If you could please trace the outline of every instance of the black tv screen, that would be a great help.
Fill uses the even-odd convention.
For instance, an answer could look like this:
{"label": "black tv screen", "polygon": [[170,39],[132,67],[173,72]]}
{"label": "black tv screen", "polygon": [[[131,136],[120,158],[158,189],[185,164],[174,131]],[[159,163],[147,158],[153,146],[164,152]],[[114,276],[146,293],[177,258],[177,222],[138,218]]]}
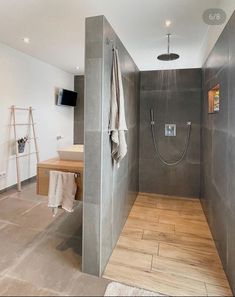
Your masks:
{"label": "black tv screen", "polygon": [[76,106],[77,100],[77,96],[78,94],[76,92],[64,89],[60,89],[58,95],[57,105],[75,106]]}

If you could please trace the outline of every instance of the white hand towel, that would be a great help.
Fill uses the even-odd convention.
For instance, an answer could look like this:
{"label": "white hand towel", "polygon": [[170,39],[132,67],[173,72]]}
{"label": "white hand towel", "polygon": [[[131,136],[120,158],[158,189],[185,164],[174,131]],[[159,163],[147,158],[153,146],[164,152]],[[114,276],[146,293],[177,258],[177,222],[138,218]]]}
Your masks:
{"label": "white hand towel", "polygon": [[117,163],[119,168],[120,161],[124,158],[127,153],[127,146],[126,142],[125,133],[128,129],[127,128],[125,116],[124,94],[123,89],[122,78],[120,65],[117,48],[116,50],[114,47],[113,52],[112,78],[111,85],[111,107],[110,111],[109,130],[111,135],[112,147],[112,157]]}
{"label": "white hand towel", "polygon": [[77,185],[75,181],[75,175],[74,173],[55,171],[50,171],[49,191],[48,198],[49,198],[48,207],[52,208],[53,213],[55,216],[58,210],[58,207],[62,207],[65,211],[72,212],[73,210],[75,198],[77,187]]}

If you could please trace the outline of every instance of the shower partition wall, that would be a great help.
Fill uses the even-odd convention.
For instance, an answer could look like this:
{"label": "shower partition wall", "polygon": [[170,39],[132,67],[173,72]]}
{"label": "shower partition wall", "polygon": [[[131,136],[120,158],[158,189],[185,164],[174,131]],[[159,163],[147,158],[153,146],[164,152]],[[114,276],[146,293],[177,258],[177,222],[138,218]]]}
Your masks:
{"label": "shower partition wall", "polygon": [[[115,245],[137,195],[139,190],[139,103],[139,71],[134,62],[113,29],[104,16],[86,18],[85,79],[85,163],[84,198],[83,241],[83,271],[90,274],[101,275],[105,267]],[[112,163],[110,139],[108,128],[109,124],[111,78],[112,56],[112,49],[113,43],[117,47],[121,66],[125,102],[126,118],[128,130],[126,136],[128,147],[128,153],[122,161],[118,170]],[[113,42],[107,43],[107,39],[112,40]]]}

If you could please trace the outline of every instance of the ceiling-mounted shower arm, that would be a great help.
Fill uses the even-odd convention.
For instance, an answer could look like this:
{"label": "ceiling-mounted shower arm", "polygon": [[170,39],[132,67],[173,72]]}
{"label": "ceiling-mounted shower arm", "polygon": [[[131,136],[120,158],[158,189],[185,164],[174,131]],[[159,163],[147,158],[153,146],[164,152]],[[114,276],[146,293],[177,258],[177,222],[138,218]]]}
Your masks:
{"label": "ceiling-mounted shower arm", "polygon": [[167,52],[166,54],[162,54],[157,57],[158,60],[165,61],[170,61],[177,60],[179,57],[179,55],[174,53],[170,53],[170,41],[171,33],[169,33],[165,36],[167,36]]}
{"label": "ceiling-mounted shower arm", "polygon": [[169,33],[167,34],[168,44],[167,49],[167,53],[170,54],[170,38],[171,34]]}

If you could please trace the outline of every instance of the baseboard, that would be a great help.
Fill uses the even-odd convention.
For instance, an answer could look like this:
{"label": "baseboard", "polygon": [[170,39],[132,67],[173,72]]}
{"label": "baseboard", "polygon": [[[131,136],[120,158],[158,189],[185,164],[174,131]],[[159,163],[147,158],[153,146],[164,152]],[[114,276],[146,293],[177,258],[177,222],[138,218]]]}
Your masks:
{"label": "baseboard", "polygon": [[[36,176],[34,176],[32,177],[27,179],[21,182],[22,186],[24,186],[28,184],[36,181]],[[13,185],[8,187],[0,190],[0,194],[1,194],[13,189],[17,189],[17,184],[15,184]]]}
{"label": "baseboard", "polygon": [[160,197],[167,199],[175,199],[190,200],[194,201],[196,200],[200,200],[200,198],[198,197],[185,197],[170,195],[159,194],[153,193],[139,192],[139,194],[137,195],[147,196],[158,198],[162,198]]}

